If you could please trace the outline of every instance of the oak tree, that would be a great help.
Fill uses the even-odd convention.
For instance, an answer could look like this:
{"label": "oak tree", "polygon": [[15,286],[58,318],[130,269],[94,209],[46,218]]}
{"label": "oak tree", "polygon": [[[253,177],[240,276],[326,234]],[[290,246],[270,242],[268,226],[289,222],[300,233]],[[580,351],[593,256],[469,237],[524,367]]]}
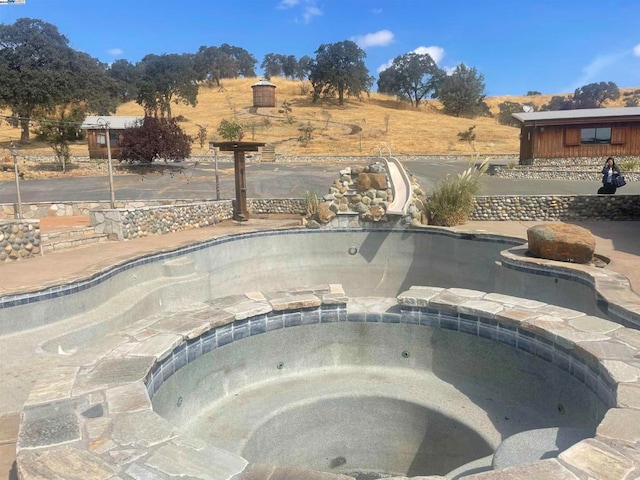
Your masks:
{"label": "oak tree", "polygon": [[391,65],[380,73],[378,81],[378,92],[393,95],[403,100],[409,100],[411,104],[417,108],[422,100],[426,97],[431,97],[435,94],[437,86],[444,76],[444,72],[439,68],[429,54],[408,53],[394,58]]}
{"label": "oak tree", "polygon": [[345,95],[358,97],[364,92],[369,92],[373,83],[373,79],[369,74],[364,62],[366,54],[356,43],[350,40],[329,44],[322,44],[316,51],[316,57],[311,64],[309,76],[313,90],[313,102],[317,101],[321,97],[330,97],[337,94],[339,105],[343,105]]}

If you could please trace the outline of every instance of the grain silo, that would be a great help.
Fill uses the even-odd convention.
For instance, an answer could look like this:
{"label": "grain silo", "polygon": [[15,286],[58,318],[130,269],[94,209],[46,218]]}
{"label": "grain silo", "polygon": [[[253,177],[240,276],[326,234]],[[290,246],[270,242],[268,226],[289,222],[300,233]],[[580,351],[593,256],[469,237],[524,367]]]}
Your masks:
{"label": "grain silo", "polygon": [[253,107],[275,107],[276,103],[275,96],[275,92],[276,86],[270,82],[262,78],[260,81],[252,85],[253,93]]}

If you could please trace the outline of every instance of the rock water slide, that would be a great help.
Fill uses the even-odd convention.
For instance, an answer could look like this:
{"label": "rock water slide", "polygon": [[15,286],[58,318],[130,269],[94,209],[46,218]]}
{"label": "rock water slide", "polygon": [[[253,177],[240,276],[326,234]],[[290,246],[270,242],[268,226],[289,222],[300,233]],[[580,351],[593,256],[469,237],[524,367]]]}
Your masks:
{"label": "rock water slide", "polygon": [[389,154],[386,158],[380,151],[380,159],[384,162],[387,172],[393,193],[393,202],[388,205],[386,212],[388,214],[406,216],[412,199],[411,181],[406,171],[398,159]]}

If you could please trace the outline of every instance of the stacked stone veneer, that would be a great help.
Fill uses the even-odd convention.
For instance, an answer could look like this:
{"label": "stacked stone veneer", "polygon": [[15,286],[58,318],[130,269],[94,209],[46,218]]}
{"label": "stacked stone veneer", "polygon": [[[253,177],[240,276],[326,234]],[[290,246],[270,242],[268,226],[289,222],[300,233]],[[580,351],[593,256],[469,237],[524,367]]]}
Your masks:
{"label": "stacked stone veneer", "polygon": [[5,262],[13,261],[35,256],[41,254],[41,240],[40,235],[39,222],[35,221],[17,221],[13,222],[4,222],[0,223],[0,261]]}
{"label": "stacked stone veneer", "polygon": [[[512,166],[506,167],[496,167],[491,170],[493,175],[504,178],[527,179],[557,179],[591,181],[601,181],[602,177],[601,171],[604,165],[604,158],[580,157],[576,158],[535,159],[531,165],[516,165],[514,161]],[[636,162],[637,165],[633,171],[622,171],[627,180],[635,182],[640,181],[640,157],[620,157],[615,160],[619,166],[625,161]]]}
{"label": "stacked stone veneer", "polygon": [[164,234],[188,229],[205,227],[233,217],[233,209],[231,201],[222,201],[220,202],[202,202],[178,205],[155,207],[129,208],[109,210],[94,210],[90,212],[91,223],[97,234],[106,234],[113,240],[129,240],[150,235]]}
{"label": "stacked stone veneer", "polygon": [[480,196],[474,198],[474,209],[468,219],[478,221],[493,221],[497,220],[512,221],[526,221],[595,220],[635,220],[640,219],[640,196],[634,195],[558,195],[536,196]]}
{"label": "stacked stone veneer", "polygon": [[[362,225],[394,222],[397,218],[390,218],[387,214],[387,209],[394,199],[394,192],[388,178],[388,173],[383,163],[375,162],[365,166],[359,166],[349,167],[340,171],[340,177],[335,179],[329,190],[328,194],[323,196],[322,201],[317,206],[317,212],[308,219],[307,227],[312,228],[335,227],[342,227],[347,216],[354,215],[348,221],[349,225],[354,222]],[[419,226],[426,220],[424,209],[426,197],[425,193],[414,177],[411,177],[411,202],[407,214],[403,219],[405,225],[412,224]],[[335,218],[340,215],[344,218]]]}
{"label": "stacked stone veneer", "polygon": [[[191,478],[257,480],[280,478],[299,480],[314,478],[345,480],[353,477],[270,466],[253,465],[237,455],[184,436],[178,428],[154,412],[150,399],[170,376],[205,353],[256,335],[264,335],[275,330],[338,322],[358,322],[414,325],[419,328],[442,329],[479,337],[534,355],[578,379],[609,408],[592,439],[582,440],[555,458],[467,477],[481,479],[519,479],[638,478],[640,471],[640,372],[637,361],[640,333],[596,317],[531,300],[458,288],[414,287],[394,298],[347,298],[339,285],[281,292],[260,292],[217,299],[211,303],[147,318],[103,339],[94,346],[71,356],[57,368],[42,372],[22,410],[16,462],[22,479],[61,478],[102,478],[166,478],[187,475]],[[422,478],[445,479],[437,476]]]}
{"label": "stacked stone veneer", "polygon": [[[164,234],[189,229],[210,226],[233,217],[234,208],[232,200],[193,202],[177,201],[173,204],[157,206],[145,206],[141,201],[136,205],[132,205],[127,208],[109,209],[95,209],[90,212],[90,221],[97,234],[107,234],[112,240],[129,240],[150,235]],[[303,199],[257,199],[247,201],[248,210],[253,214],[304,214],[307,202]]]}

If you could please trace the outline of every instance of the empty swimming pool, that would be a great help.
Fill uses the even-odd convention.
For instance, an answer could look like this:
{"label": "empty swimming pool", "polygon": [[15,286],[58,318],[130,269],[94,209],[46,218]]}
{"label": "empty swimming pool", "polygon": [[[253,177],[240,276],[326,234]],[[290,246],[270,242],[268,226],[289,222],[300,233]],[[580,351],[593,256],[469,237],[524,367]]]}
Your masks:
{"label": "empty swimming pool", "polygon": [[[512,434],[547,429],[577,429],[591,436],[615,401],[615,382],[605,375],[589,351],[573,350],[573,341],[602,339],[620,326],[602,319],[612,315],[587,273],[542,265],[501,252],[522,242],[488,235],[461,235],[437,228],[415,231],[321,231],[295,230],[238,235],[139,259],[88,280],[82,288],[52,296],[37,305],[17,305],[26,325],[36,326],[54,318],[80,327],[41,346],[48,352],[77,350],[83,360],[70,383],[71,399],[63,418],[75,418],[67,436],[74,442],[96,431],[91,419],[99,417],[116,449],[141,448],[145,451],[130,465],[117,464],[121,454],[112,455],[111,471],[139,475],[138,467],[178,475],[214,460],[221,471],[210,478],[227,478],[245,471],[246,464],[317,470],[365,479],[383,475],[441,475],[491,466],[493,452]],[[37,427],[48,413],[39,408],[23,417],[22,462],[34,461],[30,451],[48,446],[47,434],[38,438]],[[395,297],[418,285],[417,303],[428,293],[436,298],[421,306]],[[153,411],[170,421],[170,428],[149,414],[144,397],[152,399]],[[589,327],[575,334],[575,318]],[[49,413],[60,418],[59,403]]]}

